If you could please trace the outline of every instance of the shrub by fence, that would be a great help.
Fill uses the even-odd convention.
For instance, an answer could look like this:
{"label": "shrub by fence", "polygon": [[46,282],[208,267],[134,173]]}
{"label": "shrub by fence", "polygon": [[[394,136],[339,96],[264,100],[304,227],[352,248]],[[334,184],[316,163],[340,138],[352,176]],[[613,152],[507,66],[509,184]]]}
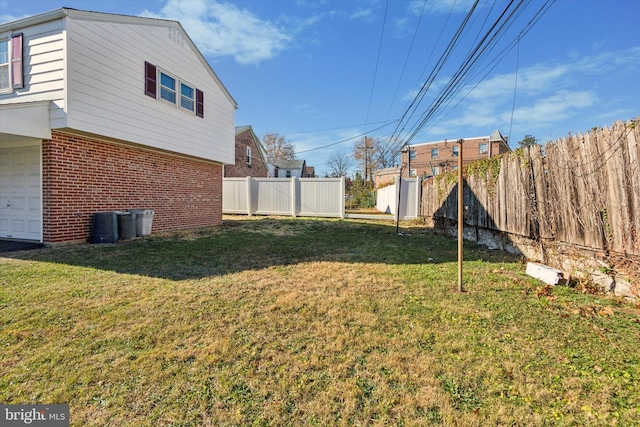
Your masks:
{"label": "shrub by fence", "polygon": [[[602,271],[618,266],[637,282],[640,274],[640,117],[626,123],[618,122],[609,128],[594,129],[584,134],[575,134],[547,144],[544,148],[536,145],[472,164],[466,168],[465,203],[465,223],[477,237],[487,229],[506,233],[513,238],[519,236],[540,244],[539,258],[546,262],[551,247],[557,250],[560,246],[591,251],[588,256],[604,261]],[[423,187],[421,215],[432,219],[437,226],[457,220],[457,186],[455,174],[450,173],[425,181]],[[566,265],[554,265],[566,271]]]}

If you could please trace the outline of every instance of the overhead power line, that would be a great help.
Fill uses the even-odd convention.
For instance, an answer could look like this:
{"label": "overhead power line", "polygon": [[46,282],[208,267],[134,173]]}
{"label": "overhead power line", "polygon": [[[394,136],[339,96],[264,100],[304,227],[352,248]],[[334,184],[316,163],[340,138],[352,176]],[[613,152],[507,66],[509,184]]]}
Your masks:
{"label": "overhead power line", "polygon": [[422,115],[420,120],[413,126],[410,134],[406,139],[407,143],[411,141],[424,126],[442,104],[446,100],[451,96],[454,89],[459,86],[461,80],[466,73],[470,70],[490,44],[504,27],[505,24],[512,18],[514,14],[523,4],[525,0],[520,0],[517,4],[514,9],[510,9],[515,0],[511,0],[493,24],[473,50],[465,59],[444,88],[432,102],[426,112]]}
{"label": "overhead power line", "polygon": [[431,85],[449,58],[464,29],[478,4],[480,0],[476,0],[468,13],[458,28],[452,39],[432,70],[420,89],[400,119],[390,138],[391,143],[396,143],[398,138],[412,118]]}
{"label": "overhead power line", "polygon": [[[389,0],[387,0],[385,6],[385,11],[384,15],[382,28],[379,42],[377,55],[373,79],[366,116],[365,123],[369,121],[369,116],[373,99],[373,96],[376,84],[377,75],[382,47],[382,45],[386,23],[387,14],[389,2]],[[365,131],[366,129],[366,123],[365,125]]]}
{"label": "overhead power line", "polygon": [[[522,31],[504,48],[486,64],[483,68],[476,71],[471,75],[466,76],[460,86],[455,90],[453,94],[446,102],[443,107],[436,112],[431,119],[431,122],[434,123],[447,114],[451,110],[459,106],[489,75],[499,64],[504,58],[519,42],[549,9],[556,0],[548,0],[536,13],[530,20]],[[464,96],[460,97],[452,107],[449,107],[462,88],[473,80],[477,82],[468,89]],[[431,128],[427,126],[423,130]],[[478,76],[481,76],[478,80]]]}
{"label": "overhead power line", "polygon": [[388,118],[397,95],[410,57],[413,49],[414,44],[422,19],[427,2],[427,0],[424,0],[422,7],[411,42],[409,48],[407,55],[405,59],[403,67],[391,101],[389,107],[386,118]]}
{"label": "overhead power line", "polygon": [[[531,0],[511,0],[499,14],[490,27],[484,33],[480,39],[469,51],[460,65],[447,83],[434,98],[428,107],[418,115],[418,110],[432,84],[444,65],[448,61],[472,15],[478,4],[476,1],[452,38],[445,50],[418,92],[404,112],[392,134],[389,138],[389,142],[400,146],[400,141],[404,144],[408,143],[418,135],[427,125],[443,115],[446,108],[450,106],[462,89],[469,84],[470,80],[484,73],[480,79],[467,93],[465,97],[495,68],[497,64],[538,21],[549,9],[555,0],[546,0],[512,42],[500,52],[482,69],[478,71],[479,65],[487,61],[490,55],[515,21],[523,14],[525,9],[531,4]],[[482,26],[484,29],[487,18]]]}
{"label": "overhead power line", "polygon": [[[384,121],[380,121],[365,123],[350,125],[331,128],[312,130],[293,132],[283,132],[287,135],[292,135],[310,133],[314,133],[330,131],[344,129],[355,128],[368,125],[373,125],[383,123],[388,124],[390,121],[385,119]],[[392,119],[391,122],[397,121]]]}
{"label": "overhead power line", "polygon": [[362,133],[358,135],[348,138],[335,142],[318,147],[301,151],[297,151],[296,154],[299,154],[326,148],[339,144],[353,140],[364,136],[368,133],[377,131],[393,124],[398,120],[395,120],[388,123],[377,128],[373,129],[368,132]]}

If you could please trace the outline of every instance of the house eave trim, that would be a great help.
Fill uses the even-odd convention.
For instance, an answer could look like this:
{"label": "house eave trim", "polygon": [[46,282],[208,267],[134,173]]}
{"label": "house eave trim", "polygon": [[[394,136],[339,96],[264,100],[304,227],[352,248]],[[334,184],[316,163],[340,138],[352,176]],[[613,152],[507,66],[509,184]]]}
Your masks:
{"label": "house eave trim", "polygon": [[68,15],[67,10],[68,9],[62,8],[52,10],[50,11],[35,15],[30,16],[20,19],[0,24],[0,32],[10,31],[12,30],[19,29],[50,21],[62,18]]}
{"label": "house eave trim", "polygon": [[51,139],[51,129],[49,117],[49,106],[51,101],[38,101],[34,102],[13,103],[0,105],[0,113],[3,117],[0,121],[0,133],[46,139]]}

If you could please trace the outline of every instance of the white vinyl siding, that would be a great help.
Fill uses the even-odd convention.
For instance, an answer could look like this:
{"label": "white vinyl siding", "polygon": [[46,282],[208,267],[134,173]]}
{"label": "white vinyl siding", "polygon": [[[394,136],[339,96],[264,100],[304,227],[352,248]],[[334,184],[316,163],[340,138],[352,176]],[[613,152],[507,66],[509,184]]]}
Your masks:
{"label": "white vinyl siding", "polygon": [[[3,31],[0,38],[7,39],[12,33],[23,32],[24,74],[24,89],[2,94],[0,104],[22,103],[36,101],[50,101],[49,110],[52,129],[67,128],[221,163],[233,164],[235,156],[235,103],[178,24],[161,20],[103,14],[66,9],[58,15],[52,14],[52,20]],[[176,109],[167,108],[167,104],[145,95],[145,60],[161,69],[167,70],[185,84],[185,96],[181,98],[179,85],[177,89]]]}
{"label": "white vinyl siding", "polygon": [[[0,103],[4,105],[15,103],[23,103],[39,101],[51,101],[49,109],[52,127],[66,127],[66,122],[64,92],[65,87],[64,82],[64,22],[59,19],[19,29],[15,32],[23,33],[23,64],[24,88],[19,90],[19,94],[15,91],[8,93],[3,93]],[[8,38],[3,34],[3,39]]]}
{"label": "white vinyl siding", "polygon": [[[176,29],[168,27],[166,23],[143,25],[126,22],[106,22],[77,16],[67,25],[70,36],[68,50],[68,127],[161,149],[230,164],[234,162],[235,152],[235,132],[234,117],[235,107],[186,41],[175,42]],[[170,109],[165,102],[145,95],[145,60],[157,66],[159,70],[170,70],[170,74],[192,84],[205,93],[205,118],[186,115],[180,108]]]}

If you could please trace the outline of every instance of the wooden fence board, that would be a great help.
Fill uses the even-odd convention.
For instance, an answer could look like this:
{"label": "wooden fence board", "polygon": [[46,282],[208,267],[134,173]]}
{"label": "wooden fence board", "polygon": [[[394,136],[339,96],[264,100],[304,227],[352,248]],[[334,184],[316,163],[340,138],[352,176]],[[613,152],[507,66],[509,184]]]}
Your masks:
{"label": "wooden fence board", "polygon": [[[514,153],[503,155],[497,181],[493,183],[490,176],[466,176],[465,205],[468,209],[465,216],[465,224],[528,237],[538,237],[599,250],[606,250],[640,256],[640,117],[626,123],[616,122],[611,128],[595,129],[584,134],[572,135],[547,144],[544,148],[536,146]],[[441,178],[425,180],[423,184],[422,215],[438,219],[457,220],[457,185]]]}

